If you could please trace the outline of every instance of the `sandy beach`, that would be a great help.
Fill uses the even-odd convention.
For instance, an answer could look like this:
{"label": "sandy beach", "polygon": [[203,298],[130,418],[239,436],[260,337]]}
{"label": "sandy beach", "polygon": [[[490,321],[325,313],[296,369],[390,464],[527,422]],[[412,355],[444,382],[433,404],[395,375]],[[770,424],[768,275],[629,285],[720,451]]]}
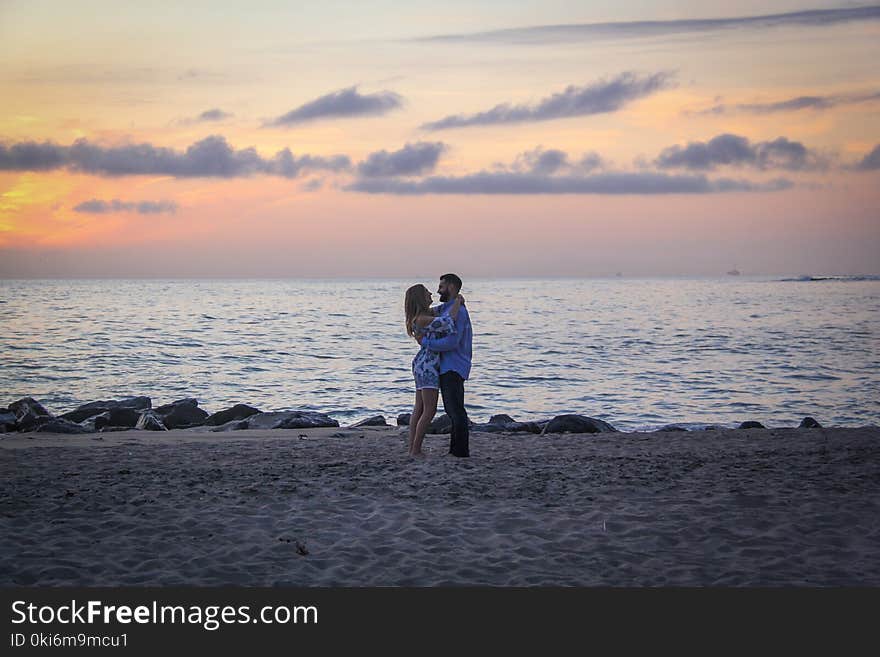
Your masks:
{"label": "sandy beach", "polygon": [[216,433],[200,428],[164,432],[130,431],[84,435],[6,434],[0,440],[0,585],[86,585],[433,586],[437,585],[792,586],[880,585],[880,428],[763,429],[575,435],[471,434],[471,459],[445,457],[449,436],[428,435],[425,460],[405,457],[405,428],[254,430]]}

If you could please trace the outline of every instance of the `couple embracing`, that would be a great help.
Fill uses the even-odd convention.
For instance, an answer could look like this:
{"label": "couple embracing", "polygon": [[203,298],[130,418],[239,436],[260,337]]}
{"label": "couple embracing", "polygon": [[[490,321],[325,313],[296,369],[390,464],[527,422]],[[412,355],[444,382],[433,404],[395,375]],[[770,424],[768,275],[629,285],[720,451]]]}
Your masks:
{"label": "couple embracing", "polygon": [[413,360],[412,365],[416,388],[415,402],[409,425],[409,456],[423,456],[422,445],[426,432],[436,413],[438,394],[442,394],[444,410],[452,422],[449,454],[458,457],[469,457],[468,417],[464,405],[464,382],[470,374],[472,355],[472,331],[470,319],[461,294],[462,282],[456,274],[443,274],[437,290],[441,304],[432,308],[432,295],[424,285],[418,284],[407,289],[405,300],[406,331],[421,347]]}

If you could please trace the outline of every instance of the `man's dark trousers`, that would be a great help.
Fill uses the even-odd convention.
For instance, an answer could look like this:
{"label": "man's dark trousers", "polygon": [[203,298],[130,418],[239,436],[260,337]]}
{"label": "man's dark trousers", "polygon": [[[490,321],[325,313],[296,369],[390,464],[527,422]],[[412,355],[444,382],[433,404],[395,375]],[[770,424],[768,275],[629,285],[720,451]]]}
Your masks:
{"label": "man's dark trousers", "polygon": [[440,389],[442,394],[444,409],[452,421],[452,427],[449,453],[459,457],[469,457],[469,438],[468,419],[464,404],[464,380],[458,372],[450,371],[440,375]]}

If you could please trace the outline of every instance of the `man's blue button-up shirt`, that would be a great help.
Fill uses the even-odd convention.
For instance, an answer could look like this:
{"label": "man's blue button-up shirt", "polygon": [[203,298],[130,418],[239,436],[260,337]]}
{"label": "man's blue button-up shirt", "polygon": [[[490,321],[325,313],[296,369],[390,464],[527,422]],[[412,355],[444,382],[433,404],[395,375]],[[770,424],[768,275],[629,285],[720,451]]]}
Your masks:
{"label": "man's blue button-up shirt", "polygon": [[[455,321],[456,332],[441,338],[424,338],[422,344],[429,349],[440,353],[440,374],[451,371],[457,372],[465,381],[469,377],[472,359],[472,327],[466,306],[461,306]],[[437,315],[443,314],[448,311],[454,301],[448,301],[437,307]]]}

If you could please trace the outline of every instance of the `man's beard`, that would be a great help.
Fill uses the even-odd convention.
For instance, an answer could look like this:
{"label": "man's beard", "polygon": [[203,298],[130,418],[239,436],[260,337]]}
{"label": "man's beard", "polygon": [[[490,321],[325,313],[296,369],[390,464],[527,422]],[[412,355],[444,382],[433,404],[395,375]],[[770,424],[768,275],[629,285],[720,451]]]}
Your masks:
{"label": "man's beard", "polygon": [[443,302],[447,302],[449,299],[449,294],[450,293],[446,292],[440,294],[440,301]]}

